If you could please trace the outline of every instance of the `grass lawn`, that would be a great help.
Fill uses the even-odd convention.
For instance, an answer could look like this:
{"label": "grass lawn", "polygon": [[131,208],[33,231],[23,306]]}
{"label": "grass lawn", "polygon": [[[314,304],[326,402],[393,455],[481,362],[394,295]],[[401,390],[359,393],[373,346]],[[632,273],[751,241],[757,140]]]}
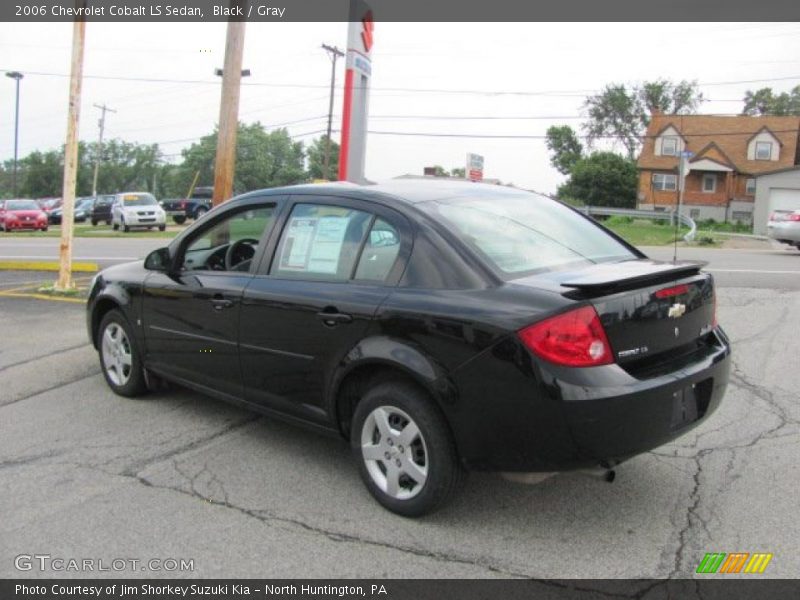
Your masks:
{"label": "grass lawn", "polygon": [[[647,220],[642,220],[636,219],[629,223],[625,222],[617,222],[610,220],[603,224],[630,243],[636,246],[655,246],[672,244],[675,240],[675,231],[674,226],[668,225],[659,225]],[[678,241],[682,241],[685,234],[689,232],[687,227],[681,227],[678,233]]]}
{"label": "grass lawn", "polygon": [[[152,230],[142,229],[132,229],[128,234],[121,231],[115,231],[109,226],[102,225],[94,226],[90,225],[76,224],[74,227],[74,237],[91,238],[135,237],[165,238],[170,239],[176,236],[184,227],[177,228],[173,225],[168,226],[167,231],[161,232],[156,228]],[[46,232],[36,231],[28,231],[0,232],[0,236],[5,237],[61,237],[61,230],[60,226],[51,226]]]}

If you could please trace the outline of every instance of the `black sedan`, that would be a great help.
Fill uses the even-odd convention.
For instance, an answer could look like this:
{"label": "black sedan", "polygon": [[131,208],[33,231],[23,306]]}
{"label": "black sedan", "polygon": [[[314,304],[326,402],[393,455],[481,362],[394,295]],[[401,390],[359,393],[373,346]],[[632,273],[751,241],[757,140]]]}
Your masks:
{"label": "black sedan", "polygon": [[449,182],[408,181],[369,186],[342,184],[309,185],[247,193],[218,207],[144,261],[105,269],[93,281],[87,308],[88,329],[109,387],[122,396],[137,396],[164,380],[348,439],[368,490],[387,509],[413,517],[440,507],[455,492],[468,469],[522,473],[594,468],[608,471],[626,459],[673,440],[706,419],[719,406],[729,378],[730,344],[717,322],[714,282],[698,263],[657,263],[581,213],[545,197],[505,187]]}

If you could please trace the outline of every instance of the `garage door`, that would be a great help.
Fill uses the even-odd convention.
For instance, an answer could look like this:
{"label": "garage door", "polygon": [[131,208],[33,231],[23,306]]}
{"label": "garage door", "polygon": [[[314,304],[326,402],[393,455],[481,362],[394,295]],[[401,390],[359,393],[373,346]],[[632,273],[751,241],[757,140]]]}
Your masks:
{"label": "garage door", "polygon": [[769,194],[769,214],[776,210],[789,211],[800,210],[800,189],[792,189],[772,188]]}

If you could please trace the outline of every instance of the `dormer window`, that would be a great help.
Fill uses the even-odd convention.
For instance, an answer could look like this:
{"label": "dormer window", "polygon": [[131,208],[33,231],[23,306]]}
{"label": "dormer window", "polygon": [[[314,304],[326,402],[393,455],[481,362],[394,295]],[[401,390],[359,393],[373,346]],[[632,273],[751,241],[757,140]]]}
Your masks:
{"label": "dormer window", "polygon": [[671,136],[662,138],[662,143],[661,154],[665,156],[677,156],[678,152],[678,141],[677,137]]}
{"label": "dormer window", "polygon": [[755,160],[770,160],[772,155],[772,142],[764,141],[757,141],[755,148]]}

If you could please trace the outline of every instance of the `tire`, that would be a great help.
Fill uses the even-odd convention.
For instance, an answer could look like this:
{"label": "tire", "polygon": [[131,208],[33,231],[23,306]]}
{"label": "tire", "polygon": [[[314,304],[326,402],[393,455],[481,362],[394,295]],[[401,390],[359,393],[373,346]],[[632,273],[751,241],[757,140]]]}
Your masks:
{"label": "tire", "polygon": [[92,226],[97,226],[98,222],[97,220],[93,219],[91,221]]}
{"label": "tire", "polygon": [[98,336],[97,343],[100,362],[103,375],[108,385],[116,394],[126,397],[134,397],[142,395],[147,389],[142,363],[142,358],[128,322],[120,310],[115,309],[108,312],[103,318],[98,329]]}
{"label": "tire", "polygon": [[107,220],[109,221],[106,221],[106,225],[108,226],[112,225],[112,221],[111,220]]}
{"label": "tire", "polygon": [[114,231],[118,231],[119,229],[119,224],[115,223],[112,226],[112,227]]}
{"label": "tire", "polygon": [[172,218],[175,223],[179,225],[185,224],[186,220],[186,216],[173,216]]}
{"label": "tire", "polygon": [[207,209],[203,207],[200,207],[195,211],[194,220],[197,220],[201,218],[205,214],[209,211]]}
{"label": "tire", "polygon": [[159,224],[158,229],[160,232],[164,232],[166,229],[166,225],[164,224],[165,225],[160,225]]}
{"label": "tire", "polygon": [[[465,476],[465,471],[459,460],[454,441],[443,416],[432,399],[412,385],[401,381],[388,381],[376,385],[367,391],[357,406],[352,422],[351,445],[362,479],[372,496],[383,506],[394,513],[408,517],[417,517],[433,512],[446,504],[461,486]],[[405,440],[402,434],[415,424],[418,432]],[[372,448],[372,453],[365,456],[364,448]],[[382,434],[380,430],[388,428],[389,434]]]}
{"label": "tire", "polygon": [[121,225],[123,230],[123,232],[127,233],[130,232],[130,226],[126,225],[124,219],[124,217],[121,221]]}
{"label": "tire", "polygon": [[46,226],[42,228],[41,229],[42,232],[46,232],[48,231],[48,227]]}

